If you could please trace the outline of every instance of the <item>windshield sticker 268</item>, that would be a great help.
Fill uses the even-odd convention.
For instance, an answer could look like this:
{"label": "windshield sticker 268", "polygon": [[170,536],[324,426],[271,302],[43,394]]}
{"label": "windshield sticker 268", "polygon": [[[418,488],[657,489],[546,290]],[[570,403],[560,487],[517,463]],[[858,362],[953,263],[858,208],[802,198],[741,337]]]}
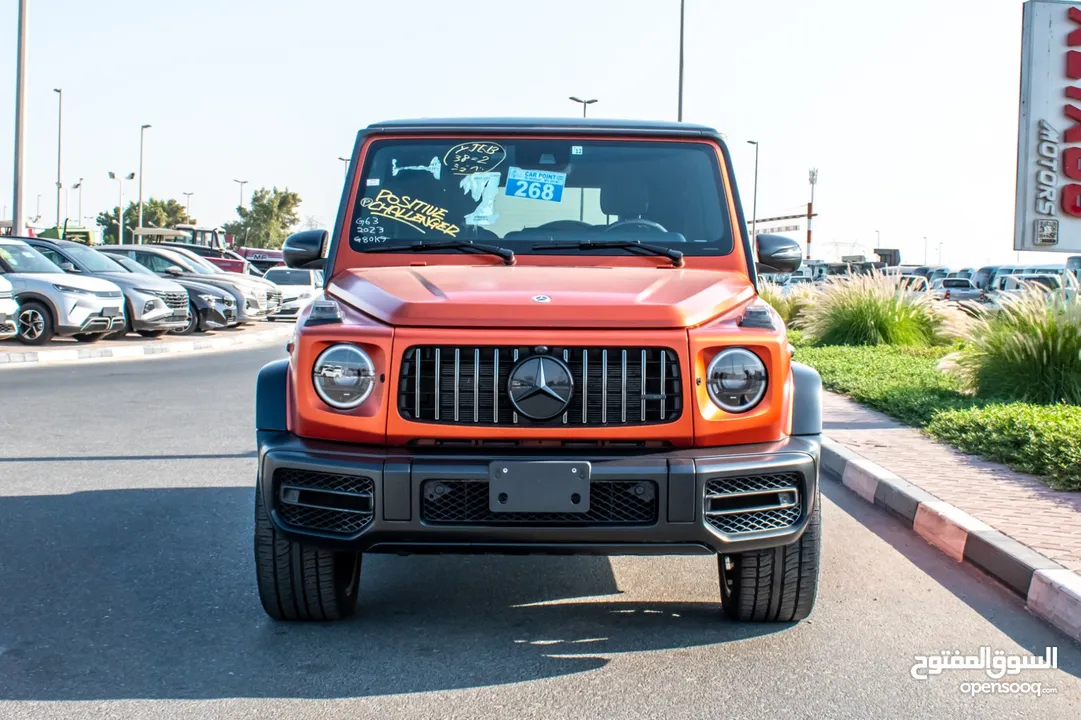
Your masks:
{"label": "windshield sticker 268", "polygon": [[451,237],[456,237],[460,228],[446,220],[447,209],[434,206],[424,201],[403,195],[399,196],[386,189],[381,189],[375,198],[363,198],[359,204],[367,209],[369,214],[401,222],[425,234],[425,229],[435,230]]}
{"label": "windshield sticker 268", "polygon": [[556,202],[561,202],[562,194],[566,180],[566,173],[548,171],[524,169],[512,166],[508,168],[508,176],[505,195],[520,198]]}

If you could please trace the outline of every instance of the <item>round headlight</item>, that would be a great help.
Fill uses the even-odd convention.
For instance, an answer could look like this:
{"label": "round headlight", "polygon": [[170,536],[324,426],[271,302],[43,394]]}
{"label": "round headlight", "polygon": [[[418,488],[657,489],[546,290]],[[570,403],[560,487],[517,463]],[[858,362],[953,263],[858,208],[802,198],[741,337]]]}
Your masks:
{"label": "round headlight", "polygon": [[337,409],[352,409],[364,402],[372,392],[375,382],[374,366],[370,357],[361,349],[352,345],[341,344],[333,346],[325,351],[317,358],[313,370],[313,383],[316,393],[325,403]]}
{"label": "round headlight", "polygon": [[710,363],[707,370],[707,388],[711,400],[726,412],[735,413],[745,412],[756,406],[764,396],[767,386],[767,371],[762,361],[751,351],[741,348],[731,348],[720,351]]}

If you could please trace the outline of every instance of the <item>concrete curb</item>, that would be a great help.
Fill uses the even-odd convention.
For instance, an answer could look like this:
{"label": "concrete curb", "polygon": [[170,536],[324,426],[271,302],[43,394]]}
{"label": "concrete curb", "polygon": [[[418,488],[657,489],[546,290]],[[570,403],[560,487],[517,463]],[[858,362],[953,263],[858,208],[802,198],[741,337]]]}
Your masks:
{"label": "concrete curb", "polygon": [[114,361],[166,355],[172,355],[259,346],[287,340],[293,333],[294,323],[271,326],[267,329],[235,335],[220,335],[198,339],[118,345],[114,347],[101,347],[93,345],[70,348],[12,352],[0,350],[0,369],[8,367],[25,367],[29,365],[59,364],[83,361]]}
{"label": "concrete curb", "polygon": [[954,559],[974,565],[1004,584],[1026,600],[1026,608],[1075,640],[1081,641],[1081,576],[953,506],[948,504],[832,440],[824,437],[822,449],[822,466],[865,501],[888,511],[909,525],[916,533]]}

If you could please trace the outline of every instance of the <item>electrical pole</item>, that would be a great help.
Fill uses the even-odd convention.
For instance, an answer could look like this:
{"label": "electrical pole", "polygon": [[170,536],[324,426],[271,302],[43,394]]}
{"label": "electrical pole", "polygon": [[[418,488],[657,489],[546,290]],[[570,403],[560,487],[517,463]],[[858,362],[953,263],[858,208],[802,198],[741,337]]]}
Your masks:
{"label": "electrical pole", "polygon": [[249,182],[245,180],[238,180],[234,179],[234,182],[238,183],[240,187],[240,204],[239,206],[242,210],[244,207],[244,192],[243,194],[244,185]]}
{"label": "electrical pole", "polygon": [[682,122],[683,116],[683,96],[684,74],[684,20],[685,0],[680,0],[680,21],[679,25],[680,29],[679,42],[679,69],[678,92],[678,107],[677,120]]}
{"label": "electrical pole", "polygon": [[806,259],[811,260],[812,225],[814,215],[813,211],[814,192],[817,182],[818,172],[817,168],[814,168],[809,171],[809,181],[811,189],[811,197],[807,207],[807,216]]}
{"label": "electrical pole", "polygon": [[79,180],[73,187],[73,189],[77,189],[79,191],[78,202],[78,216],[79,222],[81,225],[83,207],[82,202],[82,189],[84,178],[79,178]]}
{"label": "electrical pole", "polygon": [[185,192],[181,194],[186,196],[186,213],[190,218],[191,196],[195,193],[191,192]]}
{"label": "electrical pole", "polygon": [[343,162],[346,179],[348,179],[348,169],[350,158],[344,157],[339,157],[338,159]]}
{"label": "electrical pole", "polygon": [[60,207],[62,184],[61,174],[62,168],[62,89],[54,88],[54,92],[58,94],[58,120],[57,153],[56,210],[56,227],[59,228],[61,224]]}
{"label": "electrical pole", "polygon": [[18,22],[15,124],[12,234],[16,236],[25,235],[25,220],[23,206],[24,128],[25,122],[26,50],[28,15],[28,0],[20,0]]}

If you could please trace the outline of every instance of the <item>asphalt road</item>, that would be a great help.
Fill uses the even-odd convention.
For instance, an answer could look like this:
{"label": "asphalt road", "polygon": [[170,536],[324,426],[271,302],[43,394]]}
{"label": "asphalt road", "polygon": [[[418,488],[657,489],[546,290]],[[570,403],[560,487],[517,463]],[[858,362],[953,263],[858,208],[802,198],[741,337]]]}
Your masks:
{"label": "asphalt road", "polygon": [[[829,480],[825,483],[823,575],[817,608],[810,620],[796,626],[738,625],[719,615],[715,560],[708,558],[535,558],[374,556],[365,560],[359,615],[345,624],[277,625],[264,616],[255,593],[251,542],[254,474],[253,381],[257,367],[281,353],[280,348],[123,363],[0,371],[0,717],[521,718],[960,718],[1081,718],[1081,649],[1025,611],[1020,600],[975,571],[949,560],[896,522]],[[961,682],[990,681],[980,670],[950,671],[922,682],[909,676],[914,657],[952,649],[975,655],[983,645],[1009,653],[1042,654],[1046,646],[1058,646],[1059,670],[1025,671],[1017,680],[1041,683],[1044,696],[997,695],[972,698],[961,692]]]}

